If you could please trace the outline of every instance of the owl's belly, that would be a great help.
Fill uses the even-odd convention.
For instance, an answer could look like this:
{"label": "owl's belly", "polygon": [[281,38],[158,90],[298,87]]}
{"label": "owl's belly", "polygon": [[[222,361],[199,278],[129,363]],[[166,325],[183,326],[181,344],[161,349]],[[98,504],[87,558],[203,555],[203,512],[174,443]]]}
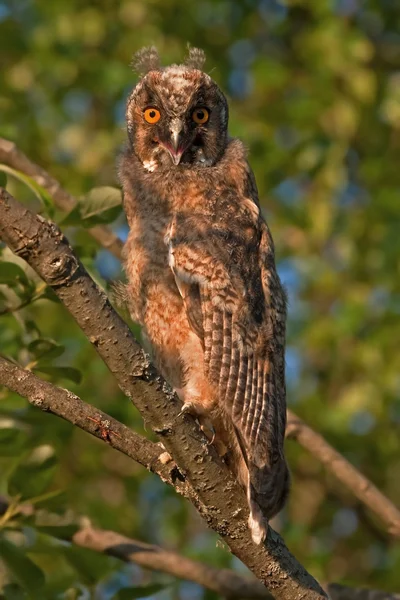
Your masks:
{"label": "owl's belly", "polygon": [[168,251],[163,238],[163,231],[155,231],[141,227],[137,224],[131,228],[124,250],[125,258],[125,269],[128,280],[130,306],[129,306],[132,318],[143,326],[144,324],[146,309],[149,293],[154,286],[158,286],[161,298],[168,287],[170,295],[174,293],[176,287],[173,275],[168,265]]}

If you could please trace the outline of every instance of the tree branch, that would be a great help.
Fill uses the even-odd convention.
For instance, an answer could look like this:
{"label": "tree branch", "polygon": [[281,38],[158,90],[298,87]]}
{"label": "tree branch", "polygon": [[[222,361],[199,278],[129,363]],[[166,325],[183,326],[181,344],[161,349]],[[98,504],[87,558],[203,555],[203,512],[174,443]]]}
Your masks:
{"label": "tree branch", "polygon": [[[183,557],[175,552],[167,551],[159,547],[128,538],[117,533],[93,528],[89,526],[81,529],[73,535],[72,540],[75,544],[100,552],[104,552],[125,561],[133,562],[145,568],[170,574],[180,579],[192,581],[218,593],[223,597],[230,599],[243,598],[269,600],[273,598],[266,589],[256,581],[252,581],[228,569],[217,569],[199,562]],[[337,584],[329,584],[327,587],[331,600],[400,600],[400,595],[374,590],[347,587]]]}
{"label": "tree branch", "polygon": [[90,527],[85,527],[74,534],[72,541],[76,544],[99,552],[103,552],[128,562],[133,562],[145,568],[170,574],[178,578],[194,582],[206,588],[216,592],[222,597],[229,599],[255,599],[273,600],[273,597],[260,582],[250,580],[228,569],[218,569],[197,561],[185,557],[174,552],[165,550],[158,546],[147,544],[143,542],[128,538],[112,531],[101,530]]}
{"label": "tree branch", "polygon": [[[1,137],[0,139],[0,163],[3,162],[29,176],[33,179],[42,187],[47,190],[52,197],[56,205],[61,209],[70,212],[76,203],[76,199],[64,189],[58,181],[38,165],[31,161],[25,154],[20,151],[14,143]],[[121,240],[106,226],[99,225],[87,230],[95,240],[102,246],[119,259],[121,259],[123,244]]]}
{"label": "tree branch", "polygon": [[387,498],[341,454],[337,451],[319,434],[312,429],[288,409],[287,436],[293,438],[311,453],[329,469],[356,497],[379,517],[387,526],[389,533],[394,536],[400,536],[400,512],[394,504]]}
{"label": "tree branch", "polygon": [[35,215],[15,200],[4,190],[0,190],[0,236],[16,254],[25,259],[57,294],[114,375],[124,393],[131,398],[147,423],[159,437],[197,494],[192,501],[209,526],[221,536],[235,555],[265,584],[277,600],[320,600],[327,596],[315,580],[289,552],[280,536],[270,529],[265,545],[256,546],[252,541],[247,525],[248,508],[242,489],[217,454],[214,447],[208,444],[192,416],[179,417],[181,405],[166,383],[155,370],[123,321],[113,309],[104,293],[96,286],[74,254],[66,239],[56,226]]}
{"label": "tree branch", "polygon": [[83,401],[77,396],[69,391],[42,380],[31,372],[20,367],[5,359],[0,356],[0,384],[17,393],[28,400],[33,406],[62,418],[74,425],[107,443],[112,447],[136,461],[150,471],[157,474],[165,482],[175,487],[179,493],[190,499],[194,494],[173,461],[164,462],[163,457],[165,451],[157,444],[136,433],[115,419],[91,405]]}
{"label": "tree branch", "polygon": [[[162,572],[184,580],[191,581],[218,593],[228,600],[239,598],[253,600],[263,599],[268,600],[273,600],[273,597],[260,582],[238,574],[229,569],[218,569],[195,560],[189,559],[172,551],[165,550],[158,546],[149,544],[121,535],[116,532],[93,528],[87,518],[81,518],[82,525],[74,535],[59,538],[71,542],[76,545],[113,556],[127,562],[132,562],[144,568]],[[400,595],[363,588],[353,588],[337,584],[328,584],[326,587],[330,595],[330,600],[400,600]],[[14,514],[31,515],[36,510],[30,503],[24,503],[18,506]],[[6,512],[9,506],[8,498],[0,497],[0,516]]]}

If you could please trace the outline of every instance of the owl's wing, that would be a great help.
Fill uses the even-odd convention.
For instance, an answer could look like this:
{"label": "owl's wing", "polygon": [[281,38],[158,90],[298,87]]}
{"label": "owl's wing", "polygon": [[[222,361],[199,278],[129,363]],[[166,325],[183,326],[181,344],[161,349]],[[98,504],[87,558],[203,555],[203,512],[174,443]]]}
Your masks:
{"label": "owl's wing", "polygon": [[265,223],[258,221],[253,242],[237,252],[237,261],[245,264],[233,263],[232,250],[226,237],[215,232],[212,228],[195,224],[191,227],[181,225],[177,219],[171,229],[169,241],[170,265],[174,273],[176,282],[184,301],[189,323],[202,342],[204,350],[205,371],[209,381],[217,387],[220,404],[234,425],[245,459],[260,469],[267,465],[271,466],[281,459],[285,425],[284,353],[285,301],[275,269],[272,241]]}

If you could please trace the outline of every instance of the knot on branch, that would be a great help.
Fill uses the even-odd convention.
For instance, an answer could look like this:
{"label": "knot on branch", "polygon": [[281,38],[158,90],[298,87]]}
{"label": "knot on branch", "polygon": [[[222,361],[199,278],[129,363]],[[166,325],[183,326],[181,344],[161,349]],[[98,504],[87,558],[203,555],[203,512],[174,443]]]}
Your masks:
{"label": "knot on branch", "polygon": [[65,253],[66,254],[59,254],[51,259],[49,263],[46,275],[49,282],[52,287],[62,286],[67,284],[72,280],[79,269],[79,262],[73,255]]}

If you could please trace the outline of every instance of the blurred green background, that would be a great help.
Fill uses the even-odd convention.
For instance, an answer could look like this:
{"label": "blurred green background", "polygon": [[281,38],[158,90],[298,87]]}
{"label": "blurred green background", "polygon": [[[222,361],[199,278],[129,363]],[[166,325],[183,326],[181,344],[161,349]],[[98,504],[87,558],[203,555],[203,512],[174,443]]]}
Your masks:
{"label": "blurred green background", "polygon": [[[137,78],[128,67],[133,53],[143,45],[156,44],[165,64],[182,61],[187,43],[207,50],[207,69],[230,97],[230,132],[247,143],[264,210],[276,242],[279,271],[290,297],[287,367],[289,405],[327,439],[396,503],[400,503],[400,4],[392,0],[201,0],[185,3],[180,0],[0,0],[0,135],[14,141],[32,159],[57,177],[67,190],[79,197],[97,185],[116,185],[115,159],[124,139],[124,101]],[[155,597],[161,599],[212,599],[217,596],[191,584],[184,584],[58,543],[41,525],[68,523],[80,516],[88,516],[93,524],[156,543],[216,565],[244,568],[222,547],[188,503],[135,463],[66,423],[29,407],[27,402],[4,390],[0,390],[0,493],[23,499],[59,490],[60,494],[37,500],[37,515],[3,523],[8,539],[23,547],[18,560],[31,560],[45,573],[46,584],[34,570],[42,598],[120,598],[119,587],[161,583],[169,586]],[[294,482],[289,504],[275,524],[298,559],[320,580],[400,591],[400,549],[378,521],[310,455],[291,440],[286,444]],[[99,407],[143,433],[141,419],[62,306],[45,298],[16,311],[21,300],[35,297],[38,281],[13,276],[0,262],[0,350]],[[120,264],[97,246],[81,227],[63,228],[92,275],[106,288],[121,275]],[[0,571],[4,598],[28,598],[32,581],[21,580],[22,564],[7,556]],[[9,176],[8,189],[37,210],[40,206],[29,190]],[[128,230],[121,214],[112,226],[123,239]],[[2,263],[15,260],[3,248]],[[65,216],[55,212],[58,223]]]}

